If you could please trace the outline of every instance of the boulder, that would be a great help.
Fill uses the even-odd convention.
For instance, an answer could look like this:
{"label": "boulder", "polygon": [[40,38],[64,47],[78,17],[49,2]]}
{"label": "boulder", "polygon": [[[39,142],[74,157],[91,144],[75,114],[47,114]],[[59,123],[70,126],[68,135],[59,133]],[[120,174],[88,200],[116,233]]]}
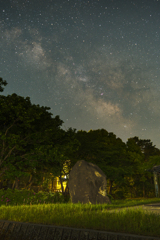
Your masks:
{"label": "boulder", "polygon": [[83,204],[87,203],[92,204],[96,204],[96,200],[98,204],[104,204],[108,203],[111,204],[111,202],[107,195],[106,191],[107,187],[107,183],[106,176],[102,170],[96,165],[92,163],[84,161],[85,160],[80,160],[74,165],[71,171],[70,171],[68,184],[71,201],[73,203],[77,203],[79,202]]}

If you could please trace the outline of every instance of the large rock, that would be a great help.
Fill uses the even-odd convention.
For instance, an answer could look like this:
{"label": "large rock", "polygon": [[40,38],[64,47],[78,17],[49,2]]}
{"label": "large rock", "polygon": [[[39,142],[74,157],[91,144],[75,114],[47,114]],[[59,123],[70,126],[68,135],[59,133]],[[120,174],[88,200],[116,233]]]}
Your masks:
{"label": "large rock", "polygon": [[111,203],[110,199],[107,196],[106,191],[107,185],[106,176],[100,168],[96,165],[89,162],[83,161],[85,160],[80,160],[74,165],[71,171],[70,170],[68,185],[72,204],[73,203],[78,203],[78,201],[81,203],[86,204],[84,203],[96,204],[97,200],[97,204],[110,203]]}

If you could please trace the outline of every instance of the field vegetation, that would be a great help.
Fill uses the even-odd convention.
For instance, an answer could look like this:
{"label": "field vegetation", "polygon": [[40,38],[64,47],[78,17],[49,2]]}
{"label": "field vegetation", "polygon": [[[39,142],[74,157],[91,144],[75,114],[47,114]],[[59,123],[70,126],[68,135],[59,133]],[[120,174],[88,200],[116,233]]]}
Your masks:
{"label": "field vegetation", "polygon": [[42,192],[35,193],[29,190],[6,189],[8,190],[0,189],[0,219],[5,220],[21,222],[25,222],[46,224],[60,226],[91,229],[99,230],[134,234],[158,237],[160,237],[160,215],[151,213],[149,214],[144,212],[142,208],[132,210],[130,209],[124,210],[118,213],[109,211],[117,208],[121,208],[131,206],[147,204],[147,203],[160,202],[160,198],[150,198],[146,199],[142,198],[136,199],[111,200],[113,204],[102,204],[104,205],[97,204],[93,205],[87,204],[72,204],[69,196],[65,197],[60,193]]}

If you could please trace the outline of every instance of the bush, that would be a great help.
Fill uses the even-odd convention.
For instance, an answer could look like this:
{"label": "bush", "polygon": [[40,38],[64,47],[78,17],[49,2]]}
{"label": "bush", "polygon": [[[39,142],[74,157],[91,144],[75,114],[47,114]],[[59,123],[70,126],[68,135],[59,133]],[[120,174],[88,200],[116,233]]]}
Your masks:
{"label": "bush", "polygon": [[68,194],[62,194],[62,192],[56,192],[52,193],[54,192],[49,192],[48,195],[52,196],[54,198],[54,202],[57,203],[57,202],[64,203],[68,203],[70,199],[70,195]]}
{"label": "bush", "polygon": [[71,202],[70,195],[71,194],[65,194],[63,195],[64,199],[64,202],[67,203]]}
{"label": "bush", "polygon": [[109,194],[106,195],[109,197],[110,201],[114,200],[113,196]]}
{"label": "bush", "polygon": [[116,191],[115,194],[114,194],[116,199],[125,199],[124,192],[122,191]]}

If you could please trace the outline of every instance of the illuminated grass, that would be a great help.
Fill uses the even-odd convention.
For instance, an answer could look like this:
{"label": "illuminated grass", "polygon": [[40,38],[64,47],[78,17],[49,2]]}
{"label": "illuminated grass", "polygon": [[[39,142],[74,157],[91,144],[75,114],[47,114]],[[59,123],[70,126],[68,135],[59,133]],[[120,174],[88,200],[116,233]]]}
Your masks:
{"label": "illuminated grass", "polygon": [[108,211],[118,208],[139,205],[156,202],[160,202],[160,198],[144,199],[132,200],[128,199],[124,200],[112,200],[112,204],[105,204],[101,205],[97,204],[93,205],[87,204],[72,204],[67,198],[65,203],[63,196],[58,194],[44,193],[43,192],[35,193],[31,191],[21,190],[21,191],[8,189],[8,191],[0,190],[0,219],[23,222],[39,223],[52,225],[72,227],[79,228],[84,228],[116,232],[137,234],[142,235],[160,237],[160,215],[152,213],[146,213],[141,207],[138,209],[124,209],[119,212],[114,211],[112,212]]}

